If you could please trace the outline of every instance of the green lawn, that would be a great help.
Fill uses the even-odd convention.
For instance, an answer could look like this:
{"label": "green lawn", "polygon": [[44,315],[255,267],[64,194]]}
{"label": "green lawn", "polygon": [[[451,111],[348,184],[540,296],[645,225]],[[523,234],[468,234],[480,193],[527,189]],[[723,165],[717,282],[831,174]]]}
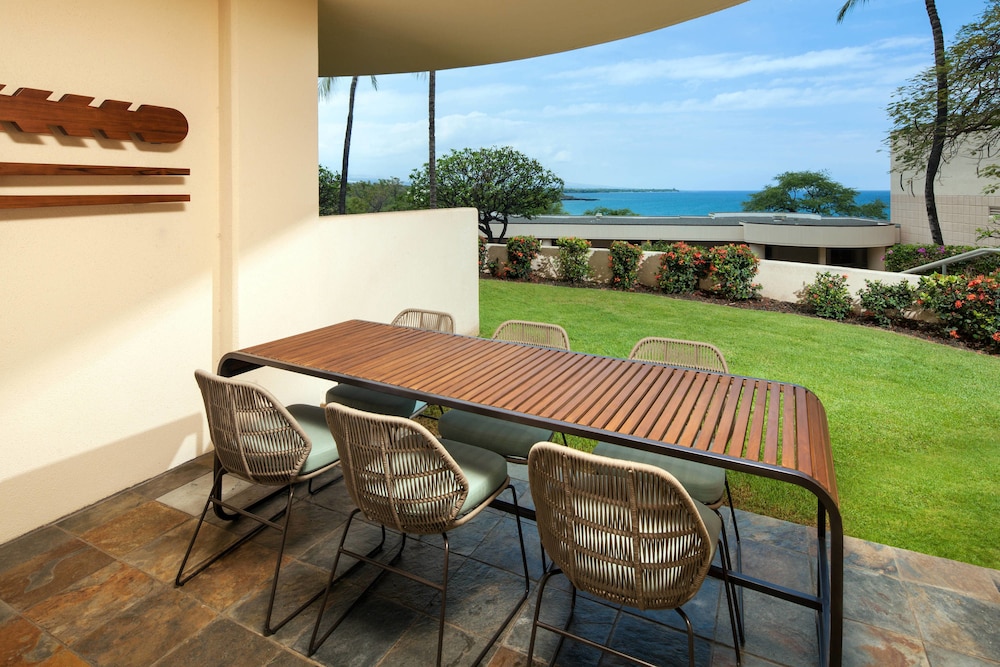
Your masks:
{"label": "green lawn", "polygon": [[[797,315],[747,310],[653,295],[487,280],[480,280],[480,327],[485,336],[507,318],[557,323],[567,329],[573,350],[624,357],[638,339],[651,335],[711,342],[721,349],[732,373],[796,383],[811,389],[823,401],[829,420],[841,507],[847,534],[868,540],[993,568],[1000,568],[1000,494],[996,488],[1000,478],[1000,358],[966,351],[876,329]],[[815,500],[802,489],[746,475],[730,474],[741,508],[804,523],[815,522]]]}

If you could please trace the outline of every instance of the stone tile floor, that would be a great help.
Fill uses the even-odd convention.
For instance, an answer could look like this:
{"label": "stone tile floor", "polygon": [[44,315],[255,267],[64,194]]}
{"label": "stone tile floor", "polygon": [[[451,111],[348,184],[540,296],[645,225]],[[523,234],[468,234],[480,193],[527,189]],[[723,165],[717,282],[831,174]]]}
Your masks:
{"label": "stone tile floor", "polygon": [[[437,593],[394,575],[385,576],[311,660],[304,655],[318,603],[269,638],[261,630],[277,540],[269,530],[179,589],[172,582],[211,480],[209,454],[0,547],[0,664],[172,666],[209,665],[432,665],[436,642]],[[851,665],[1000,666],[1000,572],[848,538],[846,559],[844,664]],[[468,664],[519,596],[519,557],[512,517],[490,510],[453,533],[445,660],[449,664]],[[351,504],[342,483],[335,483],[315,495],[298,492],[275,613],[290,609],[322,587]],[[817,663],[816,615],[790,604],[749,591],[745,595],[747,635],[743,664],[803,666]],[[636,653],[658,664],[686,664],[686,641],[674,613],[636,613],[581,597],[573,629]],[[745,572],[771,580],[807,587],[814,576],[808,528],[740,512]],[[726,604],[718,581],[709,578],[696,598],[686,606],[698,636],[696,649],[698,665],[732,665],[735,661]],[[536,581],[530,597],[485,661],[494,666],[525,664]],[[410,541],[399,564],[436,578],[442,552],[439,536]],[[582,645],[566,643],[559,656],[559,665],[620,664]],[[537,580],[542,570],[535,524],[524,523],[531,578]],[[565,618],[566,588],[550,587],[545,608],[553,623]],[[331,605],[346,605],[370,571],[361,570],[344,581]],[[246,528],[245,520],[232,525],[213,519],[206,538],[214,542]],[[356,548],[376,539],[379,531],[370,526],[356,533]],[[554,647],[553,637],[540,634],[537,656],[548,658]],[[233,496],[251,493],[230,482]],[[519,492],[528,496],[525,482],[518,481]]]}

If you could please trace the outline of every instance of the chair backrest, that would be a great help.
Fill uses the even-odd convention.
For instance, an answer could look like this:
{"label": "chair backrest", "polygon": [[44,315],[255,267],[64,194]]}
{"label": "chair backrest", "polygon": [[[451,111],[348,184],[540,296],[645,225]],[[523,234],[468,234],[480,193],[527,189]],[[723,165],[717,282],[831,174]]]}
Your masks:
{"label": "chair backrest", "polygon": [[393,325],[410,327],[449,333],[454,333],[454,321],[452,315],[444,312],[418,309],[406,309],[399,313],[392,322]]}
{"label": "chair backrest", "polygon": [[336,403],[328,403],[325,409],[327,422],[338,446],[345,485],[353,501],[368,519],[404,533],[415,534],[439,533],[447,530],[459,515],[469,490],[468,480],[458,465],[436,438],[425,428],[413,420],[361,411]]}
{"label": "chair backrest", "polygon": [[696,594],[710,567],[713,549],[709,533],[689,495],[675,478],[660,467],[598,456],[551,443],[539,443],[530,450],[528,461],[530,486],[536,509],[537,525],[544,549],[575,587],[607,600],[641,609],[669,609],[681,606]]}
{"label": "chair backrest", "polygon": [[655,337],[647,337],[637,342],[630,353],[629,359],[648,361],[661,364],[724,373],[728,373],[728,368],[725,360],[720,350],[712,344],[701,342]]}
{"label": "chair backrest", "polygon": [[494,339],[531,345],[569,350],[570,345],[567,333],[561,326],[553,324],[516,320],[509,320],[500,324],[491,337]]}
{"label": "chair backrest", "polygon": [[195,377],[202,393],[212,441],[221,465],[231,474],[259,484],[275,485],[286,484],[298,474],[312,448],[310,439],[286,408],[268,391],[259,386],[226,378],[201,370],[195,370]]}

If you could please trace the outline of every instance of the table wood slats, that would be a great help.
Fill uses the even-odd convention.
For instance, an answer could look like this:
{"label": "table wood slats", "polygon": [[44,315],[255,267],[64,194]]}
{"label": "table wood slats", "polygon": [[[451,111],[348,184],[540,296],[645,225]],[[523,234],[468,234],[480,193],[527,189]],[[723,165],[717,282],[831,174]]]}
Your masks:
{"label": "table wood slats", "polygon": [[825,412],[817,398],[808,390],[791,384],[676,368],[648,363],[359,321],[350,321],[242,350],[241,354],[262,357],[313,370],[317,375],[405,389],[448,403],[489,406],[493,409],[651,441],[662,442],[801,472],[812,478],[837,499]]}

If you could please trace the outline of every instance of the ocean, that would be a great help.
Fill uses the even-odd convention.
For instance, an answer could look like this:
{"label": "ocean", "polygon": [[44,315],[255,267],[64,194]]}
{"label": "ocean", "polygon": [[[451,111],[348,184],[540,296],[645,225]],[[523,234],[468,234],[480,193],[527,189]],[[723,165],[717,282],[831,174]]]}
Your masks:
{"label": "ocean", "polygon": [[[579,199],[564,200],[563,205],[568,214],[581,215],[587,210],[599,207],[615,209],[627,208],[642,216],[664,216],[707,215],[711,213],[738,212],[742,210],[742,202],[747,200],[753,191],[688,191],[666,192],[637,192],[616,191],[612,192],[570,192],[566,194]],[[890,191],[859,191],[857,202],[861,204],[871,202],[878,198],[888,204],[890,200]]]}

